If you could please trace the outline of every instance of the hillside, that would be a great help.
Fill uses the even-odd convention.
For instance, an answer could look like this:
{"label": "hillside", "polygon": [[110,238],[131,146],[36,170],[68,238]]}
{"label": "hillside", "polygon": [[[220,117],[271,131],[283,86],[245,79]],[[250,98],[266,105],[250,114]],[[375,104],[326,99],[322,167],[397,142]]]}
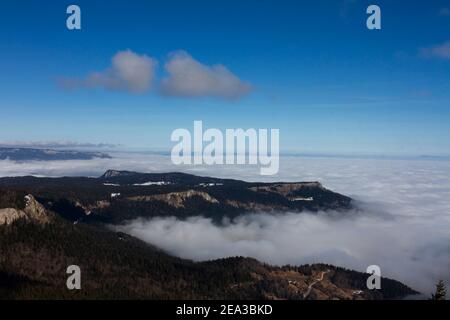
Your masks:
{"label": "hillside", "polygon": [[[307,298],[312,299],[386,299],[399,298],[415,292],[411,289],[394,280],[382,279],[383,286],[381,291],[370,291],[365,288],[366,274],[325,265],[318,265],[295,267],[290,266],[281,268],[268,266],[253,259],[238,257],[198,263],[173,257],[128,235],[81,224],[74,225],[56,216],[51,223],[45,225],[20,219],[8,226],[0,225],[0,299],[7,299],[162,299],[303,299],[309,284],[319,277],[322,271],[329,271],[321,282],[315,285]],[[82,291],[69,291],[66,287],[66,267],[72,264],[80,266],[82,273]]]}
{"label": "hillside", "polygon": [[50,178],[24,177],[0,178],[0,189],[17,191],[20,195],[18,200],[27,193],[33,194],[46,208],[69,220],[90,223],[104,223],[115,224],[138,217],[173,216],[181,218],[200,215],[212,218],[219,222],[225,217],[233,217],[248,212],[294,212],[326,210],[348,210],[351,206],[351,198],[339,194],[326,189],[319,182],[275,183],[253,183],[236,180],[202,177],[181,173],[141,173],[110,170],[98,178],[74,177]]}
{"label": "hillside", "polygon": [[[39,178],[29,177],[0,179],[0,299],[132,299],[373,299],[393,299],[416,293],[411,289],[395,280],[383,279],[382,290],[370,291],[365,288],[367,274],[322,264],[301,266],[272,267],[250,258],[236,257],[198,263],[174,257],[129,235],[105,228],[103,222],[118,222],[130,217],[170,214],[185,216],[207,212],[215,207],[214,216],[217,220],[232,206],[236,209],[235,213],[258,209],[277,210],[314,210],[340,207],[341,211],[350,207],[350,198],[329,191],[317,183],[273,183],[267,184],[199,177],[177,173],[163,174],[145,174],[109,171],[101,178]],[[73,264],[80,266],[82,273],[82,291],[69,291],[66,287],[66,267]],[[111,198],[112,191],[121,194]],[[309,200],[291,200],[299,198]]]}

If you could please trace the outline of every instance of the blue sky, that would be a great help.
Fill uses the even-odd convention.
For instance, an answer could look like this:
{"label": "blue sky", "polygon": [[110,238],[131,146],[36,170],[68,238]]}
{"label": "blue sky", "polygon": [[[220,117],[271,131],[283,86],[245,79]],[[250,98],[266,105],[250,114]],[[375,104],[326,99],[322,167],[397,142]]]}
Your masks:
{"label": "blue sky", "polygon": [[[192,128],[194,120],[203,120],[205,127],[228,128],[280,128],[281,150],[286,152],[371,153],[394,154],[450,154],[450,1],[366,1],[360,0],[282,1],[90,1],[2,1],[0,8],[0,141],[51,141],[64,140],[121,144],[129,147],[162,150],[171,148],[170,133],[177,128]],[[162,93],[163,81],[170,76],[167,65],[180,49],[193,63],[211,71],[214,65],[223,65],[233,78],[233,90],[247,86],[243,93],[231,98],[225,96],[220,83],[192,97],[174,89],[175,83]],[[153,61],[151,86],[144,92],[132,92],[124,88],[112,89],[106,85],[113,56],[125,51]],[[82,14],[82,30],[69,31],[66,27],[66,7],[71,4],[79,4]],[[366,7],[371,4],[380,5],[382,15],[382,30],[369,31],[366,27]],[[102,78],[93,85],[86,85],[96,71]],[[69,89],[61,84],[68,79],[78,84]]]}

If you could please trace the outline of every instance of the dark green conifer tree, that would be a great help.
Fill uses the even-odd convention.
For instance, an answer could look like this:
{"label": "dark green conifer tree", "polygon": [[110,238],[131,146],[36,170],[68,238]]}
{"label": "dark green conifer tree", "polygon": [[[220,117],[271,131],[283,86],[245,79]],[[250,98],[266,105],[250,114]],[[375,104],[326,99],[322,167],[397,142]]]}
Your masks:
{"label": "dark green conifer tree", "polygon": [[446,287],[442,279],[436,285],[436,291],[433,295],[432,293],[432,300],[445,300],[446,298]]}

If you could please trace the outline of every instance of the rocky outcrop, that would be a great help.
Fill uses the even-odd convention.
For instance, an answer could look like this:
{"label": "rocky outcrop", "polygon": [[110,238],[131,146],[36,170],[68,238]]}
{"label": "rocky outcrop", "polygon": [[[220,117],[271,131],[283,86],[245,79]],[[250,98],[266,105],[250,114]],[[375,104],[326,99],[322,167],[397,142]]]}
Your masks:
{"label": "rocky outcrop", "polygon": [[310,189],[319,189],[324,190],[323,186],[318,182],[303,182],[301,183],[284,183],[274,184],[266,186],[262,186],[252,187],[250,189],[256,192],[270,192],[279,194],[285,197],[289,197],[292,193],[299,190]]}
{"label": "rocky outcrop", "polygon": [[41,205],[32,195],[28,195],[25,197],[26,201],[26,205],[24,211],[28,218],[36,222],[43,224],[48,223],[51,221],[51,217],[49,213],[47,212],[43,205]]}
{"label": "rocky outcrop", "polygon": [[118,177],[129,176],[137,174],[135,173],[137,172],[127,171],[112,170],[108,170],[99,178],[102,179]]}
{"label": "rocky outcrop", "polygon": [[87,215],[89,215],[93,212],[91,211],[108,208],[111,204],[111,202],[107,200],[98,200],[94,204],[86,205],[81,204],[78,200],[75,204],[76,206],[81,208],[85,213]]}
{"label": "rocky outcrop", "polygon": [[180,208],[184,207],[184,202],[188,199],[197,196],[210,203],[219,203],[219,201],[205,192],[192,190],[187,190],[189,191],[166,193],[168,194],[162,194],[147,196],[139,196],[127,198],[128,200],[137,201],[162,201],[176,208]]}
{"label": "rocky outcrop", "polygon": [[267,205],[260,203],[249,201],[245,202],[233,200],[226,200],[225,203],[235,208],[238,208],[250,211],[263,212],[284,211],[290,209],[285,206],[279,205],[272,205],[274,204]]}
{"label": "rocky outcrop", "polygon": [[9,225],[15,221],[22,218],[26,218],[26,216],[24,212],[23,211],[12,208],[6,208],[4,209],[0,209],[0,225]]}
{"label": "rocky outcrop", "polygon": [[25,208],[22,210],[14,208],[6,208],[0,209],[0,225],[9,225],[15,221],[19,219],[23,219],[36,222],[40,224],[45,224],[51,222],[51,216],[41,204],[31,195],[28,195],[24,197],[26,201]]}

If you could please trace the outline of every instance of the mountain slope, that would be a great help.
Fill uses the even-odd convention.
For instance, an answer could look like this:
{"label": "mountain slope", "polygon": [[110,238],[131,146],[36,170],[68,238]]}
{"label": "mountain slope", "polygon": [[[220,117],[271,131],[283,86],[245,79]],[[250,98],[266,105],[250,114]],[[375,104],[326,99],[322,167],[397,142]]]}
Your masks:
{"label": "mountain slope", "polygon": [[[383,291],[364,290],[367,275],[330,266],[320,265],[277,268],[262,264],[255,260],[247,258],[230,258],[201,263],[197,263],[173,257],[128,235],[81,224],[73,225],[57,217],[51,224],[44,225],[24,220],[19,220],[8,226],[0,226],[0,293],[0,298],[31,299],[37,298],[42,299],[127,299],[131,298],[144,299],[303,299],[303,295],[307,290],[308,284],[315,280],[322,270],[332,270],[319,285],[314,286],[308,298],[327,299],[377,299],[402,297],[415,292],[395,280],[382,279]],[[66,267],[73,264],[78,265],[82,273],[82,290],[69,291],[66,287]]]}
{"label": "mountain slope", "polygon": [[[365,290],[366,274],[326,265],[272,267],[249,258],[230,258],[198,263],[173,257],[152,246],[123,233],[114,232],[97,225],[76,224],[44,208],[35,198],[20,191],[0,189],[0,208],[27,212],[27,217],[21,217],[8,224],[0,224],[0,299],[128,299],[133,298],[144,299],[303,299],[308,291],[307,299],[385,299],[400,298],[416,292],[395,280],[382,279],[382,290],[374,291]],[[66,287],[66,268],[73,263],[81,268],[82,290],[69,291]],[[318,276],[325,272],[325,276],[317,283]]]}
{"label": "mountain slope", "polygon": [[202,177],[181,173],[140,173],[125,171],[108,170],[105,174],[98,178],[73,177],[51,178],[23,177],[0,178],[0,188],[33,194],[39,201],[49,209],[72,221],[116,224],[139,217],[172,216],[182,218],[201,215],[219,222],[225,217],[234,217],[247,212],[294,212],[328,210],[347,210],[351,208],[351,198],[339,194],[326,189],[319,182],[273,183],[254,183],[236,180]]}

